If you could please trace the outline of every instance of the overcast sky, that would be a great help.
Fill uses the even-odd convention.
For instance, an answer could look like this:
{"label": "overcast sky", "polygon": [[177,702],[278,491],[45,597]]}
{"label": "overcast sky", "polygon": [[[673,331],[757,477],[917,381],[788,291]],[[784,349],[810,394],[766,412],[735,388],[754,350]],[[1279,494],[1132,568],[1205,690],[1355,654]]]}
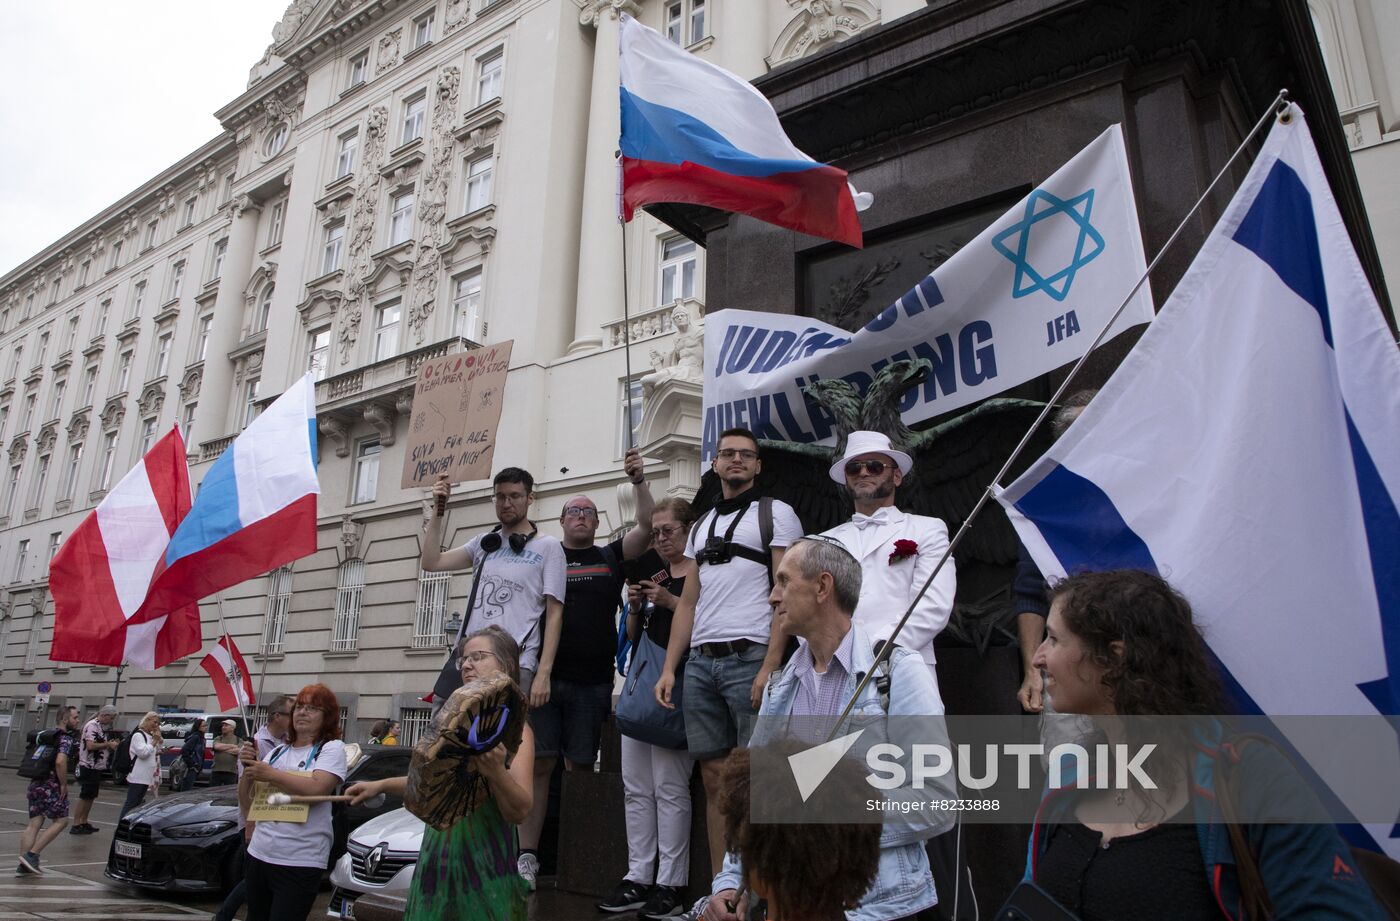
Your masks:
{"label": "overcast sky", "polygon": [[74,0],[61,4],[14,1],[3,5],[4,24],[0,31],[0,276],[217,135],[221,128],[212,113],[245,91],[249,68],[260,59],[289,0],[240,0],[236,3],[207,0]]}

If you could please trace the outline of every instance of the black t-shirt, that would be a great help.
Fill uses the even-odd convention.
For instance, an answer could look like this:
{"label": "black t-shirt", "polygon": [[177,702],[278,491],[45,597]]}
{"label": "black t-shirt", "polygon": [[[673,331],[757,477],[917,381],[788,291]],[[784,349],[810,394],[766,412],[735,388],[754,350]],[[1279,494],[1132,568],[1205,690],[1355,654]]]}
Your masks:
{"label": "black t-shirt", "polygon": [[[674,613],[671,609],[652,604],[646,620],[646,635],[664,651],[668,647]],[[681,595],[685,581],[685,576],[673,578],[664,588],[678,599]]]}
{"label": "black t-shirt", "polygon": [[[567,565],[567,579],[560,641],[551,676],[586,684],[612,684],[617,642],[616,612],[620,609],[624,582],[619,571],[615,576],[601,549],[596,546],[583,549],[564,548]],[[608,545],[616,561],[622,558],[622,540]]]}

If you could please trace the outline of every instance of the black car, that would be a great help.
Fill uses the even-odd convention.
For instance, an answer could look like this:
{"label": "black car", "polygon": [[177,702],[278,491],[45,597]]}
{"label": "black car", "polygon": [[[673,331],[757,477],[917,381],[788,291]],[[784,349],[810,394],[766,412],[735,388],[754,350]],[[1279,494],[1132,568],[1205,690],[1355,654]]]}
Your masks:
{"label": "black car", "polygon": [[[188,892],[225,891],[244,875],[236,786],[226,785],[159,797],[133,810],[120,822],[111,847],[104,875],[112,879],[142,887]],[[363,746],[344,784],[407,774],[412,748],[395,746]],[[403,805],[400,797],[386,796],[384,802],[373,807],[333,804],[334,839],[328,868],[344,853],[348,835],[364,821]]]}

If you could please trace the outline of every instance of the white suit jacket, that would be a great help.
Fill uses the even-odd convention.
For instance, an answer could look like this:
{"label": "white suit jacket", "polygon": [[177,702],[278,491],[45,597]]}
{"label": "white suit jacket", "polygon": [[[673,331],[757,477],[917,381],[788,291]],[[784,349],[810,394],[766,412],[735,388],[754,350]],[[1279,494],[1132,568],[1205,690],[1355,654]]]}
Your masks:
{"label": "white suit jacket", "polygon": [[[841,541],[861,563],[863,576],[859,603],[853,618],[873,639],[886,640],[950,543],[947,528],[941,519],[904,513],[894,506],[877,511],[876,520],[859,529],[851,520],[824,533]],[[956,585],[955,564],[950,556],[896,640],[899,646],[918,652],[933,672],[935,661],[933,640],[947,624],[951,615]],[[890,563],[896,540],[914,540],[917,544],[917,555]]]}

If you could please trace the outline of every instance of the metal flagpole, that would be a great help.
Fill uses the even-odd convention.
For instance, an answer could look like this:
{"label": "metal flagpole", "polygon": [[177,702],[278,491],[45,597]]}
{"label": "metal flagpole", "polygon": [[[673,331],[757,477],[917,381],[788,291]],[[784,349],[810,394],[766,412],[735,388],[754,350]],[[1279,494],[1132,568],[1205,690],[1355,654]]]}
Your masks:
{"label": "metal flagpole", "polygon": [[1088,348],[1076,362],[977,502],[952,539],[933,570],[887,640],[882,644],[870,669],[858,684],[853,695],[830,732],[828,740],[835,738],[864,689],[875,676],[879,665],[890,656],[898,635],[982,509],[994,495],[1002,480],[1026,448],[1034,434],[1053,410],[1094,350],[1098,347],[1166,253],[1177,240],[1189,222],[1252,140],[1272,119],[1287,119],[1289,93],[1286,88],[1279,91],[1265,113],[1253,127],[1169,237],[1127,296],[1100,330]]}
{"label": "metal flagpole", "polygon": [[623,216],[622,201],[623,196],[621,154],[620,150],[614,154],[617,161],[616,184],[616,196],[618,220],[622,238],[622,278],[623,284],[625,383],[627,444],[629,449],[636,448],[633,427],[633,414],[632,375],[630,357],[630,322],[627,265],[627,225]]}

